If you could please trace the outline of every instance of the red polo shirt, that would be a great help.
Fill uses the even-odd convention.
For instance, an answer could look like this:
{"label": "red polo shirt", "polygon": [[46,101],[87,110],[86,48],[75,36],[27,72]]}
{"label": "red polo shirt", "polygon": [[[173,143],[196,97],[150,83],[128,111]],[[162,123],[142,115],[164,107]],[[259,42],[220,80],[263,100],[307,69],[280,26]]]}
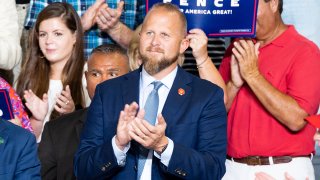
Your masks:
{"label": "red polo shirt", "polygon": [[[270,114],[266,110],[260,103],[247,84],[244,84],[233,101],[231,108],[228,114],[228,155],[234,157],[239,158],[249,156],[280,156],[287,155],[296,156],[309,154],[314,151],[314,145],[313,136],[315,133],[315,128],[308,123],[303,129],[296,133],[292,132],[280,123]],[[262,75],[276,88],[282,92],[287,94],[294,98],[303,109],[310,114],[316,114],[320,100],[320,55],[319,48],[313,43],[297,33],[293,26],[289,26],[285,32],[269,44],[259,49],[259,69]],[[230,78],[230,52],[230,47],[220,67],[220,72],[225,81],[228,82]]]}

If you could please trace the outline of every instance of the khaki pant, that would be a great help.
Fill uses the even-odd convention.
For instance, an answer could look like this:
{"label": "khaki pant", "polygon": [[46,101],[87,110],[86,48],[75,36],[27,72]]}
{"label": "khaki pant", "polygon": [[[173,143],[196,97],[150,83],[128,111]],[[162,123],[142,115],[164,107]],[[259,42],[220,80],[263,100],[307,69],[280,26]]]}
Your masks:
{"label": "khaki pant", "polygon": [[309,180],[314,180],[315,178],[314,173],[314,169],[311,162],[311,159],[306,157],[297,157],[293,158],[291,162],[287,163],[276,164],[270,165],[263,165],[251,166],[244,164],[235,162],[230,160],[226,160],[226,173],[222,179],[223,180],[255,180],[255,173],[262,172],[266,173],[274,178],[274,179],[279,180],[285,179],[285,171],[296,180],[304,180],[308,177]]}

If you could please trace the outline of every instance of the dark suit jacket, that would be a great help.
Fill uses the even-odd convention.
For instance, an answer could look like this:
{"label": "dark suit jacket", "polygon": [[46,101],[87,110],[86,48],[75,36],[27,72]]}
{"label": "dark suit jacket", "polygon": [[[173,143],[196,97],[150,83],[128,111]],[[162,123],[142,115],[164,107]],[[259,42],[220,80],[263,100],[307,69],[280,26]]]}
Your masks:
{"label": "dark suit jacket", "polygon": [[78,146],[80,139],[80,134],[83,125],[86,119],[87,109],[82,109],[66,115],[61,116],[55,120],[49,122],[45,125],[38,151],[39,156],[41,163],[41,175],[42,179],[47,180],[55,179],[60,180],[64,180],[75,179],[73,171],[73,158]]}
{"label": "dark suit jacket", "polygon": [[0,180],[34,180],[40,179],[40,163],[37,156],[37,146],[36,142],[35,137],[32,133],[7,121],[0,119]]}
{"label": "dark suit jacket", "polygon": [[[179,67],[175,80],[166,100],[162,113],[167,123],[166,136],[173,140],[174,144],[173,153],[167,168],[162,164],[159,159],[154,156],[152,166],[152,179],[179,179],[177,178],[209,180],[221,179],[225,172],[226,144],[226,112],[223,100],[223,92],[221,88],[205,80],[202,80],[186,72]],[[88,112],[88,118],[83,130],[79,148],[75,157],[75,174],[80,179],[103,179],[107,178],[118,179],[136,179],[136,174],[137,154],[135,142],[131,142],[131,147],[127,153],[126,162],[125,167],[120,167],[117,163],[113,150],[111,141],[116,133],[117,124],[120,112],[126,103],[139,102],[139,91],[140,69],[115,79],[107,81],[97,86],[94,98]],[[178,89],[185,89],[185,94],[179,96]]]}

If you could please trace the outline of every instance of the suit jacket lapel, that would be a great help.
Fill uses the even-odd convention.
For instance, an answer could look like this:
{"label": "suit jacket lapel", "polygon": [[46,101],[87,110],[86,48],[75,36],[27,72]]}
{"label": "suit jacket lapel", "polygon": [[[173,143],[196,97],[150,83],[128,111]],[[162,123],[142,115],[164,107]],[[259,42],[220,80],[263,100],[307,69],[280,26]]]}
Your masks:
{"label": "suit jacket lapel", "polygon": [[82,110],[79,111],[82,111],[80,116],[78,116],[78,120],[74,123],[76,123],[75,126],[76,131],[77,135],[77,139],[79,143],[80,141],[80,137],[83,125],[84,125],[86,119],[84,118],[87,118],[87,112],[88,108],[86,108]]}
{"label": "suit jacket lapel", "polygon": [[124,104],[129,104],[133,102],[134,100],[138,105],[139,103],[139,91],[140,77],[140,73],[142,69],[142,65],[139,69],[132,72],[126,75],[125,76],[126,80],[122,85],[122,90],[123,94]]}
{"label": "suit jacket lapel", "polygon": [[76,126],[75,126],[77,135],[77,139],[80,143],[80,137],[83,124],[81,122],[77,121]]}
{"label": "suit jacket lapel", "polygon": [[4,148],[7,142],[8,138],[8,130],[7,126],[3,121],[5,120],[0,119],[0,160],[4,150]]}
{"label": "suit jacket lapel", "polygon": [[[129,104],[133,102],[134,100],[138,105],[139,103],[139,91],[140,79],[140,75],[142,68],[142,66],[140,66],[140,68],[126,75],[125,76],[126,80],[124,81],[122,85],[122,89],[124,104]],[[136,158],[138,158],[138,149],[139,145],[134,141],[132,141],[131,144],[130,152],[134,152],[132,153],[136,155]]]}
{"label": "suit jacket lapel", "polygon": [[[179,110],[191,94],[192,93],[192,89],[189,85],[189,84],[192,80],[191,76],[184,71],[181,67],[178,67],[178,69],[176,77],[166,100],[164,107],[162,111],[162,115],[163,115],[169,128],[172,125],[178,123],[176,122],[178,118],[171,118],[179,116],[178,110]],[[170,121],[167,120],[170,119]]]}

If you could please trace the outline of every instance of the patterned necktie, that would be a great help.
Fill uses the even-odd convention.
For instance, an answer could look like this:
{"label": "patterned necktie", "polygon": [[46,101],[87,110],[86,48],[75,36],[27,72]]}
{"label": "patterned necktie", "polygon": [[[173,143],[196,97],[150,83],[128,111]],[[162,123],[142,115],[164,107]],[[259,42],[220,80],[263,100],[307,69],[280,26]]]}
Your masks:
{"label": "patterned necktie", "polygon": [[[158,110],[159,102],[159,97],[158,92],[159,88],[163,85],[160,81],[155,81],[151,83],[154,85],[154,89],[149,94],[144,107],[145,111],[145,114],[144,119],[148,121],[150,124],[155,125]],[[139,155],[137,173],[137,179],[140,180],[148,154],[149,150],[141,146],[139,148]]]}

